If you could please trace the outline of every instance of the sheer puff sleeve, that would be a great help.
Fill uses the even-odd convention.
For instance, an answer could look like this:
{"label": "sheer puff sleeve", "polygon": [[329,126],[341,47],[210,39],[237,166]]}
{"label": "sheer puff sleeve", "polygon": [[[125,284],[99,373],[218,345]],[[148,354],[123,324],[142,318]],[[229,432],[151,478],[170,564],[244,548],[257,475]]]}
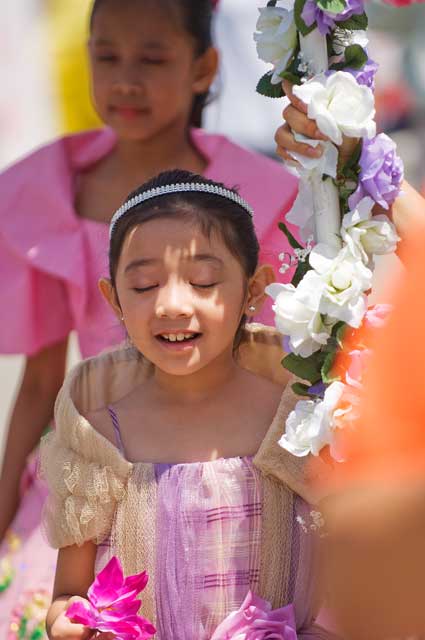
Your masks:
{"label": "sheer puff sleeve", "polygon": [[50,545],[59,548],[75,544],[80,545],[89,540],[99,544],[109,535],[118,503],[125,496],[127,483],[132,467],[112,444],[94,429],[91,425],[77,410],[72,400],[70,390],[78,373],[80,365],[68,377],[58,397],[55,410],[56,430],[48,435],[42,440],[40,459],[40,475],[46,480],[49,490],[49,496],[44,507],[43,524]]}

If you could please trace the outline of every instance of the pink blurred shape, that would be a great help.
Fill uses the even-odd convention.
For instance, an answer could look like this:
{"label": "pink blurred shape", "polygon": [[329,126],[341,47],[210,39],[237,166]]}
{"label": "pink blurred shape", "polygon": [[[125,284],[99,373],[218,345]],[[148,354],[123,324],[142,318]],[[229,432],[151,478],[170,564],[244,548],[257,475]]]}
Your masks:
{"label": "pink blurred shape", "polygon": [[230,614],[217,628],[210,640],[297,640],[295,618],[293,606],[289,605],[283,608],[272,610],[270,603],[254,595],[249,591],[240,609]]}

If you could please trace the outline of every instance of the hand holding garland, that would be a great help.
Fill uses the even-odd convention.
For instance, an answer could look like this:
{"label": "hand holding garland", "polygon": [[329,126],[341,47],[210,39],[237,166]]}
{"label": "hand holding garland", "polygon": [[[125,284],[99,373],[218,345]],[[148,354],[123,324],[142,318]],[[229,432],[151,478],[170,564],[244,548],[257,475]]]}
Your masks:
{"label": "hand holding garland", "polygon": [[[284,122],[276,131],[275,137],[277,154],[290,165],[297,165],[298,163],[291,154],[295,153],[307,157],[320,158],[324,151],[320,145],[314,148],[295,139],[294,132],[319,141],[329,141],[326,135],[322,134],[315,121],[308,118],[306,105],[292,93],[293,84],[286,80],[283,80],[282,86],[289,103],[283,112]],[[425,225],[425,199],[404,179],[401,184],[401,193],[395,200],[390,208],[389,212],[399,235],[403,239],[407,237],[410,230],[418,225]],[[351,138],[344,137],[343,142],[339,149],[339,165],[344,165],[352,155],[358,140]],[[372,213],[377,214],[389,213],[376,203]]]}
{"label": "hand holding garland", "polygon": [[[395,252],[399,238],[389,216],[391,206],[398,196],[403,178],[403,166],[392,141],[383,134],[376,135],[375,111],[373,90],[377,64],[367,56],[367,19],[362,0],[269,0],[267,7],[261,9],[255,36],[259,57],[274,66],[259,82],[257,90],[268,97],[281,97],[287,89],[289,108],[284,111],[293,129],[286,127],[277,132],[276,141],[291,145],[282,155],[296,161],[300,183],[297,199],[286,219],[299,226],[304,246],[295,239],[282,222],[281,227],[294,250],[297,268],[291,285],[273,284],[267,290],[275,302],[276,326],[285,336],[289,353],[282,364],[305,382],[294,385],[294,391],[308,399],[299,401],[287,421],[285,434],[279,444],[296,456],[317,455],[328,445],[334,458],[341,459],[337,441],[339,430],[355,420],[364,367],[369,350],[363,339],[365,327],[381,323],[384,310],[367,311],[367,296],[372,284],[374,256]],[[306,150],[318,146],[314,121],[321,133],[322,153]],[[376,213],[376,204],[383,208],[384,213]],[[282,85],[282,80],[290,81],[293,86]]]}

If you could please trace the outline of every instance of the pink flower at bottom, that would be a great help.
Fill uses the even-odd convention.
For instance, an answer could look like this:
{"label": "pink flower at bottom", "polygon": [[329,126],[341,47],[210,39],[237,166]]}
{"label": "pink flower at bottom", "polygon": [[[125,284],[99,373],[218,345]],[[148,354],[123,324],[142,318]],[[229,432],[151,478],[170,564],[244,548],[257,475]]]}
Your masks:
{"label": "pink flower at bottom", "polygon": [[137,614],[142,602],[136,597],[146,586],[148,579],[146,572],[124,578],[119,560],[114,556],[98,575],[88,591],[88,601],[75,602],[68,608],[66,615],[71,621],[102,632],[110,632],[115,634],[116,640],[146,640],[152,637],[156,632],[155,627],[146,619]]}
{"label": "pink flower at bottom", "polygon": [[289,605],[283,608],[272,610],[270,603],[254,595],[249,591],[240,609],[230,614],[216,629],[210,640],[297,640],[296,627],[293,605]]}

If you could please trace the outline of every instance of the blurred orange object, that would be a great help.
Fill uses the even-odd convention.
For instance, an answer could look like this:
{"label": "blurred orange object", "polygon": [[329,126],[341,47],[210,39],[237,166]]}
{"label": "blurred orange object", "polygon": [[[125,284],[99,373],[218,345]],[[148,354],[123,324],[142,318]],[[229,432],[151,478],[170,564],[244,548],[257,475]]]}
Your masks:
{"label": "blurred orange object", "polygon": [[347,434],[348,461],[338,466],[337,479],[343,484],[356,484],[357,480],[362,484],[369,481],[401,483],[402,479],[425,477],[425,378],[424,374],[425,360],[425,225],[411,233],[409,238],[403,242],[403,260],[406,271],[394,297],[394,308],[385,327],[372,337],[373,356],[366,377],[362,416],[355,433]]}

